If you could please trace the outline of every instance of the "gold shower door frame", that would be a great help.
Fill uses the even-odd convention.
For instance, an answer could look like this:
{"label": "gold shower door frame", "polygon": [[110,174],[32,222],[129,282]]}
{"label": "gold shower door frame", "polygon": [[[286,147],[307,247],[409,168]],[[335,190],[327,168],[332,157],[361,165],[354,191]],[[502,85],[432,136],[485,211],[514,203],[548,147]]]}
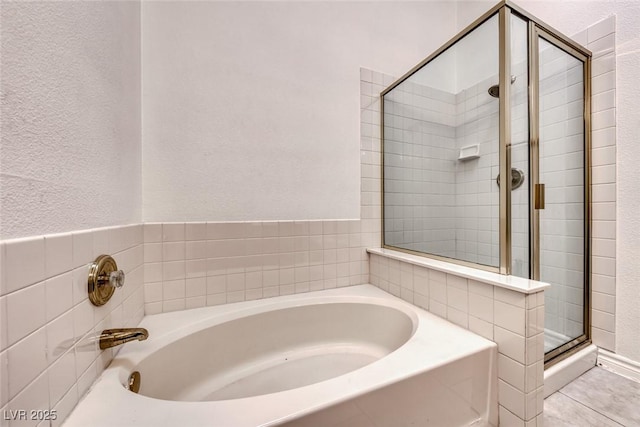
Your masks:
{"label": "gold shower door frame", "polygon": [[[540,167],[539,160],[539,60],[538,41],[540,37],[583,63],[584,101],[584,244],[584,308],[583,335],[545,354],[545,368],[590,343],[590,284],[591,188],[591,52],[508,0],[503,0],[410,70],[381,93],[381,152],[384,154],[384,96],[400,84],[486,21],[497,14],[499,22],[499,116],[499,170],[501,176],[511,176],[511,19],[512,15],[524,20],[528,26],[528,54],[529,184],[529,278],[540,281],[540,220],[539,209],[544,209],[544,188],[539,181]],[[384,155],[381,155],[382,247],[419,255],[510,276],[512,268],[512,255],[511,180],[505,179],[499,190],[499,267],[494,267],[405,249],[385,244],[384,199]]]}

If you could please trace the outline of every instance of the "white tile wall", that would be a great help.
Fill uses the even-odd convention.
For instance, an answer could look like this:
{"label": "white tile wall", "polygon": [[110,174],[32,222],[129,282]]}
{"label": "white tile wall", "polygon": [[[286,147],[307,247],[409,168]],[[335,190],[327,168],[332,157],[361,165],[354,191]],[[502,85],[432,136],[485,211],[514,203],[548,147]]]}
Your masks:
{"label": "white tile wall", "polygon": [[615,351],[615,337],[616,225],[615,217],[616,207],[616,101],[615,32],[616,24],[615,15],[589,27],[582,37],[587,40],[582,40],[593,53],[592,64],[592,218],[593,229],[591,239],[592,251],[592,340],[598,346],[611,351]]}
{"label": "white tile wall", "polygon": [[365,247],[378,245],[379,234],[374,233],[370,219],[357,220],[254,222],[220,222],[144,224],[145,314],[151,314],[269,297],[366,283],[368,279],[368,266]]}
{"label": "white tile wall", "polygon": [[[141,225],[130,225],[0,242],[0,410],[39,409],[57,411],[57,419],[51,423],[54,427],[60,424],[112,358],[113,350],[99,351],[95,337],[104,329],[112,327],[133,327],[138,325],[144,314],[143,275],[143,229]],[[110,302],[101,307],[95,307],[89,302],[87,291],[88,263],[103,253],[111,254],[126,274],[126,285],[116,292]],[[2,419],[2,425],[17,426],[37,425],[35,421],[11,421]]]}
{"label": "white tile wall", "polygon": [[454,209],[455,219],[456,245],[455,258],[486,265],[499,266],[499,188],[494,180],[499,172],[499,101],[488,94],[488,89],[498,82],[497,75],[480,82],[456,94],[456,136],[455,141],[456,153],[462,147],[479,144],[481,158],[455,162],[455,205]]}
{"label": "white tile wall", "polygon": [[385,180],[386,194],[385,207],[386,211],[385,240],[387,244],[417,251],[432,253],[443,256],[455,257],[455,229],[454,208],[456,196],[455,179],[455,167],[457,155],[455,138],[456,128],[456,98],[453,94],[406,80],[385,97]]}
{"label": "white tile wall", "polygon": [[370,254],[370,283],[403,299],[497,343],[499,355],[498,365],[500,414],[507,411],[522,422],[536,419],[542,413],[544,356],[544,292],[525,294],[396,260],[377,255]]}
{"label": "white tile wall", "polygon": [[[520,425],[526,422],[542,422],[544,351],[544,292],[527,295],[419,266],[372,254],[370,258],[369,282],[405,300],[489,339],[498,343],[499,359],[499,391],[500,417],[502,425]],[[382,87],[362,85],[362,89],[370,90],[361,94],[363,111],[374,103]],[[384,81],[385,76],[376,72],[363,70],[360,76],[367,81]],[[374,150],[381,145],[379,137],[375,139],[365,138],[363,148]],[[375,125],[379,126],[379,115],[366,116]],[[373,191],[381,186],[372,186]]]}

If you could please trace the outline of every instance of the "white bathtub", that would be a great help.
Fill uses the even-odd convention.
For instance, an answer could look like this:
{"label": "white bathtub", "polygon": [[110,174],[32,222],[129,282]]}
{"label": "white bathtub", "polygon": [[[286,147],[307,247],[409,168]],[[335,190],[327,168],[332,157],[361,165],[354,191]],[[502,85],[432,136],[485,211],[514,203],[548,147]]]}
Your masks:
{"label": "white bathtub", "polygon": [[[269,426],[273,425],[304,426],[485,426],[497,424],[496,364],[497,348],[495,344],[369,285],[352,287],[148,316],[139,325],[149,330],[149,340],[126,344],[65,422],[64,426]],[[129,376],[135,369],[141,373],[141,388],[138,395],[124,388]]]}

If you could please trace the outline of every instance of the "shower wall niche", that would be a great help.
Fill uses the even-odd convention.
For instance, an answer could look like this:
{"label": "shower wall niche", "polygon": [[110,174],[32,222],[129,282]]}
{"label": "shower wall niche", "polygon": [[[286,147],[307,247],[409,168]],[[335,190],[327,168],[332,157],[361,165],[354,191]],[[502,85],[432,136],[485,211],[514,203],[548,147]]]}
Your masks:
{"label": "shower wall niche", "polygon": [[549,282],[553,287],[546,294],[546,314],[545,349],[549,360],[577,344],[588,342],[589,256],[589,182],[590,52],[507,1],[500,3],[469,27],[382,92],[383,176],[383,245],[387,248],[414,253],[499,273]]}

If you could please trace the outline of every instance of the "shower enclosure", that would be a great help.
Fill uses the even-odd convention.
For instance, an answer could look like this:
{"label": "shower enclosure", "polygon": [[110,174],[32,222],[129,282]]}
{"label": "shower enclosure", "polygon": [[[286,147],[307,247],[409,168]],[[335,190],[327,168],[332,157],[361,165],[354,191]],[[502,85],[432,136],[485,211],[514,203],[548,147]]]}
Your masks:
{"label": "shower enclosure", "polygon": [[383,246],[500,273],[547,282],[553,286],[545,293],[545,361],[549,362],[558,356],[589,341],[589,275],[590,91],[590,52],[508,1],[503,1],[382,92],[383,178]]}

